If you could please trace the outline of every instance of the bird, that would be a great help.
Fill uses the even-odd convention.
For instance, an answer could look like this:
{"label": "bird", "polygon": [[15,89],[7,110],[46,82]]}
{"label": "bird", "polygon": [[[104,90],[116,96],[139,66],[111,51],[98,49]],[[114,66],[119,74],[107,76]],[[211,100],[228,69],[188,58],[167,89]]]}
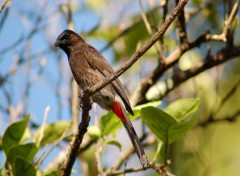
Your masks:
{"label": "bird", "polygon": [[[81,90],[84,92],[86,89],[95,85],[105,78],[112,74],[114,71],[108,62],[101,53],[97,51],[94,47],[89,44],[85,42],[83,38],[72,30],[66,29],[58,36],[54,45],[55,47],[59,47],[66,53],[71,70],[74,78]],[[144,150],[133,126],[127,114],[127,110],[131,115],[135,115],[134,114],[124,88],[122,84],[118,78],[112,82],[93,95],[91,96],[91,100],[96,103],[102,108],[108,111],[112,111],[121,121],[126,130],[128,135],[139,158],[141,164],[143,168],[149,167],[149,162]]]}

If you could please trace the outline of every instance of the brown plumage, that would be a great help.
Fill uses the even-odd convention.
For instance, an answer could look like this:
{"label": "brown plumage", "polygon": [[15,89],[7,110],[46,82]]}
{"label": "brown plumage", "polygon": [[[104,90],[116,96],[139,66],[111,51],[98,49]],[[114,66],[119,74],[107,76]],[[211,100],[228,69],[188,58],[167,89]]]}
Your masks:
{"label": "brown plumage", "polygon": [[[88,87],[92,87],[106,77],[110,75],[114,72],[110,65],[104,57],[93,47],[85,42],[79,35],[74,32],[70,30],[65,30],[60,34],[55,43],[55,47],[59,46],[67,54],[69,62],[74,78],[79,86],[83,91]],[[111,83],[92,96],[92,100],[98,104],[104,109],[108,110],[112,110],[122,121],[126,129],[140,160],[143,167],[147,167],[149,165],[148,160],[138,138],[129,118],[119,102],[120,98],[123,102],[127,111],[133,115],[132,109],[122,84],[119,79],[117,79]]]}

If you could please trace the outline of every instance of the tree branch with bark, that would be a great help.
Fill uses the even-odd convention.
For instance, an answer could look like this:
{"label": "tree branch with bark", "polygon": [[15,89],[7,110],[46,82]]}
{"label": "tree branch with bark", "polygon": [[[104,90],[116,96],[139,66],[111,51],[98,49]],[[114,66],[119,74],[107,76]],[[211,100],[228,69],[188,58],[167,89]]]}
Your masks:
{"label": "tree branch with bark", "polygon": [[86,132],[87,132],[87,128],[90,120],[89,112],[91,104],[90,103],[90,97],[98,91],[100,90],[116,79],[128,69],[145,53],[160,39],[174,20],[178,14],[184,7],[187,3],[187,0],[181,0],[178,5],[174,8],[169,16],[165,21],[163,24],[155,34],[139,49],[134,53],[128,62],[118,69],[110,76],[101,81],[101,82],[93,87],[86,90],[81,97],[82,105],[81,123],[79,125],[77,133],[73,142],[73,144],[71,144],[71,148],[67,159],[63,167],[62,172],[62,176],[69,176],[71,172],[72,168],[77,156],[77,153],[82,142],[83,137]]}

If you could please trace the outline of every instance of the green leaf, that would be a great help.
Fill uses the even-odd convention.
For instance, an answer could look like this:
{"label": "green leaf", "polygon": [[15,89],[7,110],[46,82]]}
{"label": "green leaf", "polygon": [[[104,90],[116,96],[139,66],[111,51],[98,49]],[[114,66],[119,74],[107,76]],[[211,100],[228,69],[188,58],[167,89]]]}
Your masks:
{"label": "green leaf", "polygon": [[26,141],[32,137],[31,131],[30,131],[29,127],[26,127],[26,129],[19,143],[22,144]]}
{"label": "green leaf", "polygon": [[15,163],[14,176],[34,176],[36,175],[36,171],[33,165],[24,159],[17,157]]}
{"label": "green leaf", "polygon": [[93,140],[96,139],[97,139],[101,137],[102,136],[100,128],[97,126],[89,126],[88,129],[88,133],[92,140],[93,138]]}
{"label": "green leaf", "polygon": [[177,100],[167,106],[164,111],[169,114],[178,122],[179,122],[184,119],[191,114],[197,111],[199,107],[199,99],[194,99],[188,98],[190,99],[183,99]]}
{"label": "green leaf", "polygon": [[4,149],[3,148],[2,141],[2,137],[0,137],[0,150]]}
{"label": "green leaf", "polygon": [[157,137],[165,143],[168,143],[168,131],[171,126],[172,125],[176,123],[175,119],[168,114],[161,110],[154,107],[146,107],[141,110],[141,115],[144,122],[151,130]]}
{"label": "green leaf", "polygon": [[9,126],[5,132],[3,136],[2,143],[3,149],[6,155],[7,155],[9,150],[13,147],[21,143],[23,136],[26,139],[24,136],[24,134],[27,128],[27,126],[30,116],[28,115],[22,120],[14,123]]}
{"label": "green leaf", "polygon": [[100,0],[89,0],[87,1],[86,2],[86,3],[90,8],[96,12],[99,12],[104,5],[104,3]]}
{"label": "green leaf", "polygon": [[100,129],[102,133],[103,136],[105,136],[111,133],[116,133],[116,130],[122,126],[122,122],[120,120],[116,115],[111,112],[108,112],[108,113],[102,116],[100,120]]}
{"label": "green leaf", "polygon": [[[179,122],[178,122],[170,115],[159,109],[152,107],[143,108],[141,112],[143,120],[146,124],[157,137],[165,143],[169,143],[169,144],[176,141],[182,137],[185,134],[194,126],[196,122],[198,117],[196,113],[193,114],[188,116],[183,120]],[[188,113],[183,113],[184,115],[182,116],[185,116],[185,114],[191,114],[188,112],[193,112],[197,110],[194,106],[190,106],[189,111],[184,111]]]}
{"label": "green leaf", "polygon": [[[61,137],[61,135],[65,132],[69,132],[71,130],[70,126],[70,122],[64,121],[59,121],[54,123],[48,124],[45,125],[44,128],[43,137],[40,143],[39,147],[42,147],[48,144],[52,143]],[[35,141],[39,142],[40,138],[40,134],[42,133],[42,129],[43,127],[40,127],[37,131],[34,136]]]}
{"label": "green leaf", "polygon": [[57,176],[61,175],[61,171],[59,170],[53,170],[49,171],[43,174],[43,176]]}
{"label": "green leaf", "polygon": [[129,31],[127,35],[124,35],[123,40],[124,38],[125,45],[129,47],[127,47],[125,48],[125,52],[128,54],[131,54],[135,52],[137,47],[137,45],[140,41],[144,41],[148,36],[149,38],[149,35],[147,31],[144,23],[142,22],[140,23],[138,24],[140,25],[136,25],[135,28],[134,28],[130,31]]}
{"label": "green leaf", "polygon": [[146,107],[153,106],[151,107],[156,107],[160,106],[161,102],[162,101],[152,101],[154,102],[150,102],[145,104],[139,105],[133,108],[134,114],[134,116],[139,117],[141,112],[141,109]]}
{"label": "green leaf", "polygon": [[154,153],[153,162],[156,162],[160,155],[161,150],[163,146],[163,142],[159,140],[158,141],[158,145],[155,155]]}
{"label": "green leaf", "polygon": [[196,113],[192,114],[189,118],[185,118],[189,120],[186,120],[182,121],[171,126],[169,130],[169,143],[172,143],[178,140],[186,134],[196,123],[198,118],[198,114]]}
{"label": "green leaf", "polygon": [[122,150],[122,146],[121,145],[118,141],[114,140],[109,140],[111,141],[107,141],[106,144],[107,145],[113,145],[119,148],[120,152]]}
{"label": "green leaf", "polygon": [[32,161],[34,157],[38,151],[38,149],[34,143],[27,143],[29,144],[19,145],[15,146],[10,149],[7,156],[7,161],[11,163],[12,165],[14,164],[17,157],[24,158],[25,161],[32,162]]}
{"label": "green leaf", "polygon": [[[100,120],[100,129],[102,133],[103,136],[109,135],[110,133],[115,134],[117,129],[120,129],[118,128],[122,127],[122,123],[119,119],[114,113],[110,112],[108,112],[108,113],[102,116]],[[128,116],[131,120],[132,121],[140,117],[140,110],[145,107],[152,106],[156,107],[160,105],[161,103],[161,101],[155,101],[153,102],[152,102],[137,106],[133,108],[134,114],[134,116],[133,116],[128,113]]]}

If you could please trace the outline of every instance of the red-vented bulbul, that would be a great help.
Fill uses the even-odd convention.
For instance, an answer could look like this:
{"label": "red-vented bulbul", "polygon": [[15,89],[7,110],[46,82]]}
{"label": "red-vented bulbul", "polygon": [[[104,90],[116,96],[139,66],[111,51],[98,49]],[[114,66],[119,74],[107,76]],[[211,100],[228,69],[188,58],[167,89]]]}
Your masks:
{"label": "red-vented bulbul", "polygon": [[[93,47],[85,42],[79,35],[74,32],[70,30],[65,30],[58,36],[57,40],[54,45],[55,47],[59,47],[67,54],[69,63],[73,74],[73,76],[79,86],[83,91],[90,87],[95,85],[99,82],[106,77],[110,75],[114,72],[110,65],[104,57]],[[102,108],[110,111],[111,110],[120,118],[129,136],[142,165],[145,168],[149,166],[149,163],[147,157],[134,129],[130,120],[127,115],[126,111],[122,106],[120,102],[122,101],[124,104],[126,109],[130,114],[134,115],[131,106],[127,97],[124,89],[119,79],[117,79],[109,84],[98,92],[91,96],[92,100],[101,106]]]}

